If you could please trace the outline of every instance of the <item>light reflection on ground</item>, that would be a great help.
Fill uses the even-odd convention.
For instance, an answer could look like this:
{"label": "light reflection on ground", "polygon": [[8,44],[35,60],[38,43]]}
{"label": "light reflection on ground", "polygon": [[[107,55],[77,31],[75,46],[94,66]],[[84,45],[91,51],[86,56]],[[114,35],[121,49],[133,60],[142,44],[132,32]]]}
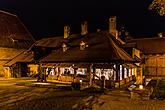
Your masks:
{"label": "light reflection on ground", "polygon": [[32,84],[44,85],[51,85],[51,83],[46,83],[40,82],[36,82]]}
{"label": "light reflection on ground", "polygon": [[[23,79],[19,78],[21,79],[10,79],[0,80],[0,110],[85,110],[137,110],[164,110],[165,106],[165,104],[164,106],[165,100],[148,100],[150,101],[134,100],[130,99],[130,95],[128,92],[122,91],[113,90],[108,92],[104,94],[98,94],[100,93],[95,94],[83,91],[76,91],[68,89],[63,89],[53,88],[50,86],[55,84],[52,83],[36,82],[36,79]],[[15,85],[19,83],[24,83],[38,85],[45,85],[41,87],[37,86]],[[55,85],[55,86],[64,86],[64,84],[57,84],[57,81]]]}

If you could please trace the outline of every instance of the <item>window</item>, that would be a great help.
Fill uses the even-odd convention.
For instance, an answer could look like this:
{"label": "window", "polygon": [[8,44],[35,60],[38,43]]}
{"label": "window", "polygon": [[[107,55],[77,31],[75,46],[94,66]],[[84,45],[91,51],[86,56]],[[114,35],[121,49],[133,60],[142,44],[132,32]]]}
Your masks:
{"label": "window", "polygon": [[83,41],[81,41],[80,44],[80,50],[84,50],[86,46],[85,42]]}
{"label": "window", "polygon": [[124,68],[124,78],[127,78],[127,70],[128,69]]}
{"label": "window", "polygon": [[65,52],[68,48],[66,44],[64,42],[62,46],[63,48],[63,52]]}
{"label": "window", "polygon": [[122,65],[120,65],[120,74],[119,72],[120,76],[120,80],[122,80]]}

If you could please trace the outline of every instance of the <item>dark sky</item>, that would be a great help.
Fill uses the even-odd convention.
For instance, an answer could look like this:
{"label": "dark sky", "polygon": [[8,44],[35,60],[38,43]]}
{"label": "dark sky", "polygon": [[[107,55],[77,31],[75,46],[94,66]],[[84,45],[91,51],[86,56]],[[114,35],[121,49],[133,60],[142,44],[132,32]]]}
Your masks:
{"label": "dark sky", "polygon": [[17,14],[18,16],[36,39],[47,36],[56,36],[63,35],[63,26],[69,24],[71,28],[72,33],[76,33],[80,32],[80,22],[86,20],[88,21],[89,28],[89,32],[96,31],[97,28],[104,30],[108,29],[108,18],[113,15],[117,15],[118,27],[125,26],[126,30],[129,31],[132,36],[139,37],[151,37],[155,36],[159,32],[165,32],[165,16],[160,16],[156,13],[147,9],[152,0],[99,0],[101,1],[95,0],[0,0],[0,9],[12,13]]}

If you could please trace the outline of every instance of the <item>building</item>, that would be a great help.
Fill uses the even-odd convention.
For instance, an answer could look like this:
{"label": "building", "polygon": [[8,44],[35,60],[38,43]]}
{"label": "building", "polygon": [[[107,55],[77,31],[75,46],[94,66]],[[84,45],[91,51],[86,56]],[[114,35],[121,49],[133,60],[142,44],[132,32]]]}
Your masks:
{"label": "building", "polygon": [[[116,17],[112,16],[109,20],[109,30],[103,31],[98,30],[97,32],[89,33],[88,30],[88,25],[86,21],[81,23],[81,34],[70,34],[70,27],[65,25],[64,30],[64,36],[58,37],[49,38],[45,38],[35,42],[30,48],[21,52],[11,60],[4,64],[7,66],[11,66],[13,70],[14,75],[17,74],[17,76],[25,76],[21,73],[29,72],[30,74],[43,73],[50,76],[49,78],[60,80],[71,81],[79,80],[88,81],[90,85],[94,82],[97,83],[103,76],[107,82],[114,80],[113,81],[116,87],[120,87],[120,85],[127,83],[132,80],[134,76],[141,76],[141,71],[137,71],[137,62],[136,57],[139,57],[139,52],[135,48],[131,48],[131,52],[129,55],[124,49],[125,42],[121,39],[116,28]],[[22,71],[20,66],[15,65],[24,65],[23,68],[28,68],[29,71]],[[18,67],[17,69],[13,69],[13,68]]]}
{"label": "building", "polygon": [[[18,55],[29,48],[34,42],[35,41],[32,36],[24,25],[16,15],[12,14],[2,11],[0,11],[0,45],[0,76],[10,77],[15,74],[11,74],[11,69],[8,67],[4,67],[5,63],[9,62],[11,60]],[[18,75],[18,70],[15,68],[19,68],[17,67],[22,65],[12,65],[15,67],[14,71],[17,71],[17,75],[16,73],[15,76]]]}
{"label": "building", "polygon": [[[88,33],[87,26],[87,22],[83,22],[81,25],[81,34],[69,34],[70,28],[69,26],[64,27],[64,37],[54,38],[46,38],[36,42],[34,48],[33,46],[33,50],[41,51],[38,53],[42,53],[45,57],[39,58],[39,62],[41,67],[45,68],[43,71],[48,74],[51,74],[51,77],[62,80],[63,79],[67,80],[67,78],[69,77],[65,78],[68,71],[72,75],[70,76],[75,76],[77,74],[86,76],[86,78],[89,82],[93,82],[91,81],[96,78],[96,79],[100,78],[104,74],[106,80],[113,79],[118,87],[122,84],[124,84],[132,80],[132,76],[134,76],[136,72],[136,67],[133,63],[138,62],[132,58],[128,53],[118,46],[118,42],[122,44],[124,44],[124,42],[119,38],[114,26],[108,31],[100,31],[92,33]],[[75,77],[70,77],[67,81],[73,81]],[[112,18],[117,19],[113,16],[110,20],[110,22],[117,23],[112,20]],[[115,33],[111,34],[112,29]],[[93,78],[90,77],[93,76]],[[54,77],[57,76],[59,77]]]}
{"label": "building", "polygon": [[138,49],[141,50],[142,63],[141,64],[143,67],[143,76],[150,77],[150,78],[153,77],[164,77],[165,75],[164,70],[165,72],[165,37],[162,36],[164,35],[160,33],[158,37],[150,38],[146,38],[134,39],[127,41],[135,44],[134,46]]}

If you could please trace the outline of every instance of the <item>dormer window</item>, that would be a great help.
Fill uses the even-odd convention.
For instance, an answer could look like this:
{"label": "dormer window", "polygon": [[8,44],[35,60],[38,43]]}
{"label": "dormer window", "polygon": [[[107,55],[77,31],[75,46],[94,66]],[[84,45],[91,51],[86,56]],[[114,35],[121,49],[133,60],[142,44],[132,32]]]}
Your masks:
{"label": "dormer window", "polygon": [[81,41],[80,44],[80,50],[83,50],[87,47],[89,46],[83,41]]}
{"label": "dormer window", "polygon": [[63,48],[63,52],[67,51],[68,47],[67,46],[64,42],[63,44],[62,47]]}

